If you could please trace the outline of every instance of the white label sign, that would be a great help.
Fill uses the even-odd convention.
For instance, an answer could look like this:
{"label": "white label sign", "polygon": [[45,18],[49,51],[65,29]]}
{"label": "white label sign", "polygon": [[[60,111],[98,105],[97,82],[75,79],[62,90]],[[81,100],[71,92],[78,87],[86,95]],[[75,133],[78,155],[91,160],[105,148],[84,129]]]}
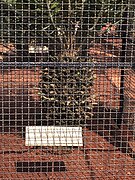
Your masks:
{"label": "white label sign", "polygon": [[29,46],[29,53],[48,53],[48,47],[46,46],[42,46],[44,47],[40,46]]}
{"label": "white label sign", "polygon": [[26,126],[25,137],[25,145],[28,146],[83,146],[82,135],[82,127],[68,127],[50,126]]}

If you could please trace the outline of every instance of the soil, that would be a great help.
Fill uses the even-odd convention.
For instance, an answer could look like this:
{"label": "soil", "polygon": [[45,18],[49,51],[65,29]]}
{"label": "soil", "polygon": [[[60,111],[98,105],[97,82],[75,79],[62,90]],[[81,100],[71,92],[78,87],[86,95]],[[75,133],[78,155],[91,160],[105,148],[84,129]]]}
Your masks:
{"label": "soil", "polygon": [[[92,131],[85,128],[83,132],[84,147],[76,148],[72,148],[56,153],[56,148],[54,149],[50,147],[39,147],[38,149],[35,147],[26,147],[24,139],[17,135],[13,134],[0,134],[0,154],[1,162],[0,175],[0,179],[21,179],[19,180],[28,179],[62,179],[68,180],[71,179],[75,179],[79,180],[82,179],[95,180],[99,179],[102,180],[106,179],[111,180],[115,179],[118,180],[118,179],[122,180],[126,179],[130,180],[134,179],[135,175],[135,171],[134,170],[135,166],[135,162],[131,157],[126,154],[124,154],[111,144],[103,137]],[[65,170],[60,172],[61,171],[56,172],[52,171],[53,172],[17,172],[16,162],[53,162],[55,161],[63,161],[65,165]],[[132,142],[132,146],[133,146],[135,150],[135,143]]]}
{"label": "soil", "polygon": [[[6,129],[6,133],[7,131],[11,132],[13,129],[13,127],[20,128],[20,131],[23,131],[23,126],[25,126],[29,124],[34,125],[34,119],[36,119],[38,114],[40,114],[41,109],[41,105],[39,93],[39,85],[41,78],[41,70],[38,68],[26,68],[22,69],[16,68],[17,69],[10,68],[6,68],[8,69],[2,69],[0,75],[0,123],[1,131],[3,131],[2,127],[2,123]],[[23,123],[22,121],[23,118]],[[10,122],[10,127],[9,125]]]}
{"label": "soil", "polygon": [[[84,153],[81,151],[74,149],[72,149],[72,151],[62,154],[56,154],[54,155],[52,151],[51,153],[49,148],[41,149],[43,148],[37,149],[29,148],[29,149],[24,146],[24,141],[23,141],[15,136],[5,135],[4,139],[10,138],[9,142],[10,141],[13,142],[14,140],[14,143],[9,143],[9,146],[7,147],[6,143],[5,146],[1,152],[0,158],[2,159],[1,163],[0,176],[1,179],[21,179],[19,180],[28,179],[78,179],[90,179],[90,171],[84,157]],[[46,172],[17,172],[17,168],[15,164],[15,163],[20,162],[45,162],[63,161],[65,165],[65,167],[64,171],[60,171],[58,168],[58,172],[53,172],[55,171],[44,173]],[[16,146],[15,147],[14,151],[12,151],[14,145]]]}

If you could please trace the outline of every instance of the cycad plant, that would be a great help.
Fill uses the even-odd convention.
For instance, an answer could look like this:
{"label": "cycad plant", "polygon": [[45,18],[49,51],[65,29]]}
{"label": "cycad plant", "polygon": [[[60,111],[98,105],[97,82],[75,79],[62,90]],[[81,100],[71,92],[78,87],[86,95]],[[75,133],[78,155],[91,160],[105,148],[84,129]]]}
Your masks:
{"label": "cycad plant", "polygon": [[[94,74],[91,68],[87,66],[82,66],[81,68],[81,63],[86,62],[92,62],[93,60],[89,58],[87,53],[89,45],[91,40],[94,36],[98,35],[98,29],[101,29],[103,21],[105,24],[109,21],[105,18],[102,19],[102,16],[107,17],[109,12],[112,19],[120,13],[118,8],[118,13],[114,14],[114,1],[111,2],[109,11],[108,9],[107,2],[99,1],[98,2],[91,0],[90,1],[84,0],[61,0],[57,1],[53,0],[46,0],[46,5],[48,16],[48,23],[44,30],[46,35],[49,39],[50,48],[50,52],[45,61],[64,64],[64,68],[61,64],[61,66],[48,67],[44,69],[43,74],[41,93],[43,105],[43,109],[44,117],[47,121],[47,124],[53,123],[53,125],[81,125],[87,122],[87,119],[90,119],[92,115],[92,111],[94,100],[94,95],[92,91],[92,87],[94,78]],[[71,65],[76,62],[80,63],[80,66]]]}
{"label": "cycad plant", "polygon": [[[68,64],[67,67],[57,67],[51,68],[53,67],[46,68],[43,72],[42,94],[43,107],[43,111],[45,116],[45,119],[50,122],[49,123],[53,121],[53,125],[62,125],[69,124],[67,125],[81,124],[89,118],[91,117],[92,113],[91,114],[92,106],[92,100],[93,94],[91,94],[91,88],[93,80],[93,73],[91,69],[87,67],[68,67]],[[60,60],[65,63],[72,59],[72,57],[64,57]]]}
{"label": "cycad plant", "polygon": [[85,123],[92,115],[92,106],[94,98],[92,91],[93,77],[94,79],[92,68],[88,67],[81,66],[81,63],[87,61],[89,62],[93,60],[89,59],[86,59],[85,54],[87,39],[87,31],[88,25],[86,24],[84,29],[85,17],[85,1],[79,0],[80,1],[67,0],[58,2],[54,1],[52,2],[48,0],[47,3],[47,10],[49,14],[50,19],[50,23],[47,28],[52,28],[51,33],[48,35],[53,37],[52,51],[46,59],[49,62],[53,62],[57,64],[56,66],[52,67],[46,67],[43,71],[43,75],[41,93],[43,105],[43,111],[44,117],[47,121],[47,124],[60,125],[81,125]]}

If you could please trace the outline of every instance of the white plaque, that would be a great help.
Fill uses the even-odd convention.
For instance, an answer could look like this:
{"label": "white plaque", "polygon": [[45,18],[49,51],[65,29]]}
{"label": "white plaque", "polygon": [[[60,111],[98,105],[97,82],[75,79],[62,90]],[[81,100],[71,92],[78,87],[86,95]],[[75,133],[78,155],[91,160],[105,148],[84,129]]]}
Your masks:
{"label": "white plaque", "polygon": [[29,53],[48,53],[48,47],[46,46],[42,46],[44,47],[40,46],[29,46]]}
{"label": "white plaque", "polygon": [[25,145],[28,146],[83,146],[82,135],[82,127],[68,127],[50,126],[26,126],[25,137]]}

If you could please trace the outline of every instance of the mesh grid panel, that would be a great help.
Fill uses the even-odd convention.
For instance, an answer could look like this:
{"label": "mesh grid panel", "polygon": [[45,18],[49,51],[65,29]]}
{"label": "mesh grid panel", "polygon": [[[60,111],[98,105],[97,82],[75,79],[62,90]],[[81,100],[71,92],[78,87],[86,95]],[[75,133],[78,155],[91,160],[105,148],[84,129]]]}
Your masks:
{"label": "mesh grid panel", "polygon": [[85,179],[91,180],[104,179],[113,179],[128,180],[135,179],[135,139],[134,141],[135,133],[135,87],[135,65],[134,61],[135,53],[135,20],[134,11],[135,5],[133,0],[103,0],[57,0],[1,0],[0,5],[0,105],[0,179],[44,179],[49,180],[58,179],[78,179],[76,180]]}

